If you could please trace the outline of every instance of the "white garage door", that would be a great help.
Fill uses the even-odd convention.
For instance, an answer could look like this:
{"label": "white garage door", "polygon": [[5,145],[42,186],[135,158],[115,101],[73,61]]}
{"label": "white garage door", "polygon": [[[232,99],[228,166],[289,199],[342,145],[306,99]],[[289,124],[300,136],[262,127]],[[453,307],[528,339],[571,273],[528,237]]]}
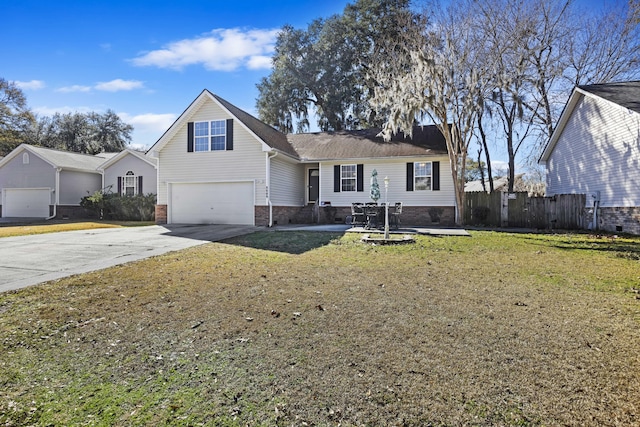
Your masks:
{"label": "white garage door", "polygon": [[177,224],[243,224],[254,225],[254,186],[252,182],[234,182],[230,183],[171,183],[170,216],[170,222]]}
{"label": "white garage door", "polygon": [[3,198],[2,217],[49,217],[49,207],[51,200],[51,189],[47,188],[30,188],[26,189],[6,188],[3,191]]}

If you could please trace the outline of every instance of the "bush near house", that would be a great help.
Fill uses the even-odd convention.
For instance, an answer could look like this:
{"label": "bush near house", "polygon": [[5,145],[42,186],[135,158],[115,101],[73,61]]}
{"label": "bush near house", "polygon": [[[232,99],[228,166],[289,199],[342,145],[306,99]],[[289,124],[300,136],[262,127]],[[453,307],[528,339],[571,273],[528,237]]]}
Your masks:
{"label": "bush near house", "polygon": [[102,191],[98,191],[81,199],[81,206],[97,213],[100,219],[135,221],[150,221],[154,220],[155,213],[156,195],[154,194],[127,196],[111,193],[106,193]]}

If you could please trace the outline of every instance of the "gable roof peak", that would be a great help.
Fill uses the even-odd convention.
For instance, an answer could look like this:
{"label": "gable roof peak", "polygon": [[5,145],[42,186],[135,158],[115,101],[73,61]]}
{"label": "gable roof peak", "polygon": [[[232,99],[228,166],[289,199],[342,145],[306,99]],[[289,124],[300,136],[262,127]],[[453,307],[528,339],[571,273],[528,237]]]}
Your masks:
{"label": "gable roof peak", "polygon": [[238,120],[240,124],[264,144],[271,148],[282,152],[297,158],[297,153],[288,141],[286,135],[272,127],[261,121],[255,117],[205,88],[191,103],[187,108],[147,152],[148,154],[154,150],[161,150],[174,136],[180,126],[186,123],[193,111],[198,109],[205,100],[211,100],[228,113],[234,118]]}

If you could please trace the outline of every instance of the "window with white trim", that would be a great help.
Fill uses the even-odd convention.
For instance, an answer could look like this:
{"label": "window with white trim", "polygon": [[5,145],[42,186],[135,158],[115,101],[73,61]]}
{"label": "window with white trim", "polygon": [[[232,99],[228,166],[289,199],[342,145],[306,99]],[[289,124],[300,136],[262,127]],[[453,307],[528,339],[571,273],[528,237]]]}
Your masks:
{"label": "window with white trim", "polygon": [[423,190],[432,190],[432,162],[415,162],[414,165],[414,190],[418,191]]}
{"label": "window with white trim", "polygon": [[122,177],[122,195],[129,196],[134,196],[137,194],[138,182],[138,178],[133,171],[128,171],[124,177]]}
{"label": "window with white trim", "polygon": [[354,165],[341,165],[341,192],[355,192],[357,188],[357,165],[353,164]]}
{"label": "window with white trim", "polygon": [[207,151],[218,151],[226,149],[226,120],[215,120],[217,121],[198,122],[194,122],[194,151],[198,152]]}

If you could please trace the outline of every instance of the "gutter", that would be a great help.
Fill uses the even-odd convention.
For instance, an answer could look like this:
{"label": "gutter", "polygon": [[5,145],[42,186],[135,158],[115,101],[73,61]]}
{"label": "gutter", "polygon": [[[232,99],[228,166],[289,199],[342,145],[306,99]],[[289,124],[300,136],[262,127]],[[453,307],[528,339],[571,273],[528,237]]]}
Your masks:
{"label": "gutter", "polygon": [[267,202],[269,209],[269,221],[268,226],[273,228],[273,208],[272,203],[270,197],[270,193],[271,185],[270,187],[271,177],[271,164],[270,160],[274,158],[278,155],[278,151],[274,151],[269,155],[267,156],[266,161],[266,174],[267,198]]}
{"label": "gutter", "polygon": [[55,194],[55,198],[53,206],[53,212],[52,216],[45,218],[46,221],[53,219],[57,216],[57,206],[59,203],[59,199],[60,177],[60,173],[63,169],[58,167],[57,169],[56,167],[55,185],[55,189],[53,190]]}

